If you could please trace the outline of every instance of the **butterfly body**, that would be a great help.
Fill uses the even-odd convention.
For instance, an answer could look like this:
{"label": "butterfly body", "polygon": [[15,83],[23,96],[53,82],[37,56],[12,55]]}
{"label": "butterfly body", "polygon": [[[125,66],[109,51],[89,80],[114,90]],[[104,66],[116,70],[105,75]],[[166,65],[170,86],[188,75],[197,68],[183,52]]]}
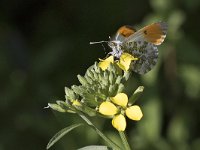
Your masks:
{"label": "butterfly body", "polygon": [[121,54],[125,52],[130,54],[139,59],[137,60],[132,62],[131,65],[131,69],[135,72],[139,73],[140,74],[144,74],[151,70],[156,64],[158,59],[158,52],[157,45],[159,45],[163,42],[165,37],[166,37],[167,28],[167,24],[163,22],[158,22],[145,27],[137,31],[131,27],[129,26],[123,26],[119,28],[115,36],[110,40],[108,44],[111,48],[113,50],[109,53],[117,58],[120,58]]}

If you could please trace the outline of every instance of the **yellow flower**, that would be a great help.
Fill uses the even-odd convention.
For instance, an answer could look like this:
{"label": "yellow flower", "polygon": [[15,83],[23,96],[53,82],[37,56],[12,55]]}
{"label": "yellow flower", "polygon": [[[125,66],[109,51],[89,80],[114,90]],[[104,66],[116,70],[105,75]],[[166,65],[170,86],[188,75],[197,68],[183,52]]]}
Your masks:
{"label": "yellow flower", "polygon": [[[99,107],[99,112],[104,115],[111,116],[115,115],[114,116],[112,120],[112,124],[114,128],[115,128],[119,131],[124,131],[126,128],[126,123],[125,114],[129,119],[133,120],[138,121],[143,117],[143,114],[139,106],[138,105],[134,105],[129,107],[128,105],[127,107],[128,101],[128,96],[124,93],[118,93],[116,96],[112,97],[110,97],[111,102],[108,101],[102,102],[100,106]],[[120,106],[122,107],[116,107],[115,104]]]}
{"label": "yellow flower", "polygon": [[123,53],[120,58],[119,63],[118,61],[118,65],[122,70],[127,71],[128,71],[129,68],[132,61],[133,60],[138,60],[138,58],[136,58],[130,54],[128,53]]}
{"label": "yellow flower", "polygon": [[127,107],[126,106],[128,102],[128,96],[124,93],[119,93],[114,97],[112,97],[110,98],[112,102],[123,107]]}
{"label": "yellow flower", "polygon": [[142,118],[143,114],[139,106],[138,105],[134,105],[130,107],[129,107],[125,110],[126,116],[130,119],[137,121],[138,121]]}
{"label": "yellow flower", "polygon": [[[121,114],[117,115],[114,116],[112,122],[113,127],[117,129],[119,131],[124,131],[126,127],[126,120],[124,115],[126,115],[129,119],[133,120],[138,121],[142,118],[143,115],[141,110],[139,106],[135,105],[128,107],[127,108],[128,100],[128,96],[124,93],[119,93],[115,96],[110,98],[112,102],[120,106],[122,106],[121,110],[122,108]],[[125,114],[123,113],[124,111],[125,113]]]}
{"label": "yellow flower", "polygon": [[100,59],[100,61],[98,65],[102,70],[106,70],[110,64],[111,63],[115,62],[114,61],[114,57],[112,56],[109,57],[104,60]]}
{"label": "yellow flower", "polygon": [[72,105],[77,106],[81,106],[81,104],[78,100],[74,100],[72,103]]}
{"label": "yellow flower", "polygon": [[114,128],[115,128],[119,131],[124,131],[126,127],[126,121],[125,117],[121,114],[114,116],[113,121],[112,119],[112,124]]}
{"label": "yellow flower", "polygon": [[118,109],[117,108],[113,103],[106,101],[107,102],[102,102],[100,106],[99,107],[99,112],[104,115],[109,115],[107,116],[115,115],[116,114]]}

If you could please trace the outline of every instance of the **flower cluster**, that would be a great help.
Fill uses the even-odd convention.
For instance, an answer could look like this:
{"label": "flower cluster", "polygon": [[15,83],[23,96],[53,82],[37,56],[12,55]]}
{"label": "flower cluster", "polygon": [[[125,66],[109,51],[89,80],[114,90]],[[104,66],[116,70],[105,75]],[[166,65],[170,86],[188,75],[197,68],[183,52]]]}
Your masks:
{"label": "flower cluster", "polygon": [[[131,106],[128,106],[128,96],[124,93],[119,93],[113,97],[109,97],[108,100],[105,101],[100,104],[99,108],[99,112],[104,115],[107,116],[114,116],[112,120],[112,125],[119,131],[124,131],[126,127],[126,120],[124,116],[126,115],[128,118],[133,120],[138,121],[142,118],[143,115],[141,110],[139,106],[135,105]],[[116,61],[117,64],[122,70],[127,71],[128,71],[132,60],[137,60],[137,58],[135,58],[131,55],[127,53],[123,53],[121,56],[119,61]],[[114,58],[115,57],[111,56],[104,60],[99,60],[102,62],[99,62],[99,66],[102,70],[106,70],[110,64],[110,63],[114,63]]]}
{"label": "flower cluster", "polygon": [[57,101],[57,104],[48,104],[51,108],[60,112],[80,113],[81,112],[86,114],[90,116],[94,116],[99,115],[108,118],[112,118],[112,123],[113,127],[120,131],[124,131],[126,128],[126,120],[125,116],[132,120],[139,121],[143,115],[141,110],[138,105],[133,105],[137,97],[136,95],[143,92],[143,87],[136,90],[130,98],[123,92],[125,89],[125,84],[128,80],[130,76],[130,66],[133,61],[138,59],[128,53],[123,53],[119,59],[120,60],[114,60],[114,56],[110,56],[103,60],[101,58],[99,63],[95,63],[93,66],[89,67],[84,76],[78,75],[78,78],[81,84],[80,86],[74,85],[70,88],[65,88],[66,97],[66,101]]}

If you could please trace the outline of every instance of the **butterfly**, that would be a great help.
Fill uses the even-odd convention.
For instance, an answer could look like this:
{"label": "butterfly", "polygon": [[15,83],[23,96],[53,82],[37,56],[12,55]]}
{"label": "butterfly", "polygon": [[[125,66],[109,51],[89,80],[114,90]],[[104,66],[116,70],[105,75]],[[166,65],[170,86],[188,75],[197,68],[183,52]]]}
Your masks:
{"label": "butterfly", "polygon": [[[154,23],[144,27],[137,31],[131,26],[126,25],[119,28],[116,33],[111,39],[110,37],[110,41],[100,41],[103,42],[107,42],[109,47],[113,50],[108,54],[115,56],[114,57],[118,60],[123,53],[128,53],[132,55],[137,58],[139,59],[137,60],[132,61],[130,68],[133,71],[140,74],[144,74],[150,71],[156,64],[158,60],[158,50],[157,46],[161,44],[164,40],[166,36],[168,27],[167,23],[163,22],[157,22],[155,23]],[[99,42],[93,42],[90,44],[101,43]]]}

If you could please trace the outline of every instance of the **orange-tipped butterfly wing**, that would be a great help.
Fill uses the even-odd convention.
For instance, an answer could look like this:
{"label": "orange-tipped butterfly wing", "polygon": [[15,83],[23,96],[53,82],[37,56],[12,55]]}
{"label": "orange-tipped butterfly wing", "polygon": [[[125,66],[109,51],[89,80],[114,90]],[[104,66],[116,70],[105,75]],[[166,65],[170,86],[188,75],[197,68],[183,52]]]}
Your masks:
{"label": "orange-tipped butterfly wing", "polygon": [[139,40],[144,40],[151,43],[155,45],[159,45],[163,42],[165,38],[167,33],[167,29],[168,27],[166,23],[164,22],[156,22],[158,23],[154,23],[150,25],[146,26],[143,28],[139,30],[133,34],[129,36],[126,40],[126,42],[138,41]]}
{"label": "orange-tipped butterfly wing", "polygon": [[144,74],[148,72],[156,65],[158,58],[158,50],[156,45],[160,45],[163,42],[167,32],[167,24],[164,22],[158,22],[147,26],[137,31],[132,28],[133,27],[127,26],[123,26],[119,28],[115,36],[115,40],[121,41],[123,43],[120,45],[120,49],[115,47],[113,48],[112,46],[113,52],[115,55],[117,50],[120,56],[122,52],[127,52],[131,54],[135,57],[139,58],[139,59],[133,62],[132,61],[131,68],[132,70],[140,74]]}

